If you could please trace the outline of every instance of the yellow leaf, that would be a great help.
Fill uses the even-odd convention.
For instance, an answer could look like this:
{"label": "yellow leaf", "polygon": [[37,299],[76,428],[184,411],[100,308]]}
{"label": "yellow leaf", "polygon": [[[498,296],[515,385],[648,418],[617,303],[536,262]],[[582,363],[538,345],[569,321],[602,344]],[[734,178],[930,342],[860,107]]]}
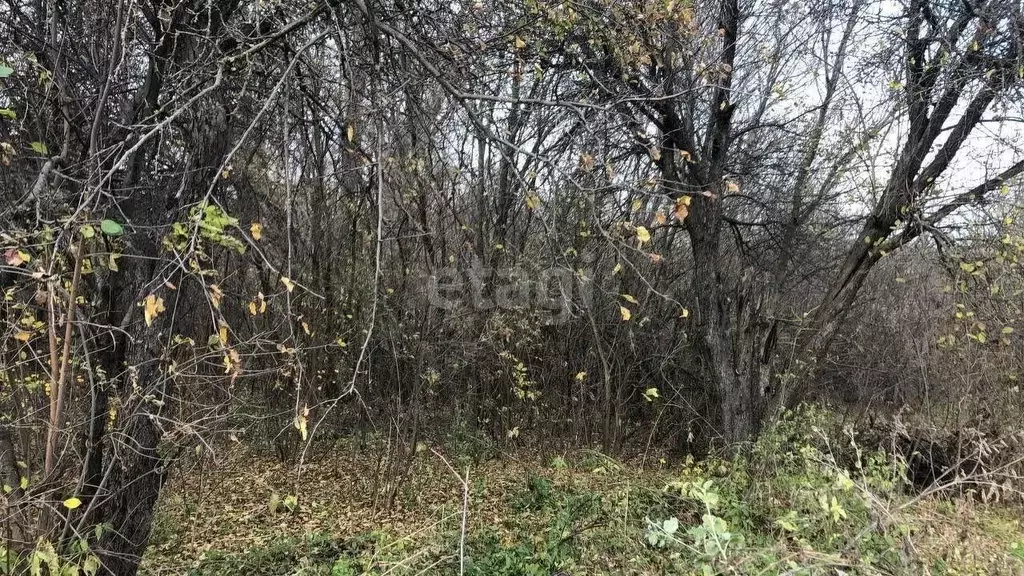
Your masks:
{"label": "yellow leaf", "polygon": [[726,184],[726,189],[728,193],[735,193],[739,192],[739,186],[735,183],[731,181],[727,181]]}
{"label": "yellow leaf", "polygon": [[633,304],[638,304],[638,302],[632,295],[628,294],[621,294],[621,297],[627,301]]}
{"label": "yellow leaf", "polygon": [[220,325],[218,332],[218,337],[221,344],[222,345],[226,346],[228,341],[228,327],[224,325]]}
{"label": "yellow leaf", "polygon": [[144,301],[144,318],[147,326],[151,326],[153,321],[161,312],[165,311],[164,300],[160,297],[150,294]]}
{"label": "yellow leaf", "polygon": [[311,333],[308,323],[302,320],[301,324],[304,331],[307,335],[310,335]]}
{"label": "yellow leaf", "polygon": [[617,263],[613,269],[613,275],[615,275],[622,271],[622,267],[621,263]]}
{"label": "yellow leaf", "polygon": [[281,282],[289,293],[293,291],[295,286],[294,282],[286,276],[281,276]]}
{"label": "yellow leaf", "polygon": [[248,304],[248,309],[250,314],[254,316],[258,313],[257,306],[256,302],[253,301]]}
{"label": "yellow leaf", "polygon": [[688,318],[690,314],[689,310],[685,308],[682,308],[680,313],[680,317],[684,318]]}
{"label": "yellow leaf", "polygon": [[540,205],[541,200],[539,196],[535,194],[527,195],[525,202],[528,209],[532,210],[536,210]]}
{"label": "yellow leaf", "polygon": [[627,307],[620,306],[619,309],[622,321],[629,321],[631,318],[631,312]]}
{"label": "yellow leaf", "polygon": [[19,330],[15,333],[14,337],[16,340],[27,343],[32,337],[31,333],[23,330]]}
{"label": "yellow leaf", "polygon": [[646,228],[642,226],[638,226],[635,231],[638,241],[641,245],[650,241],[651,239],[650,232]]}
{"label": "yellow leaf", "polygon": [[72,497],[67,499],[63,501],[63,504],[67,509],[72,510],[77,508],[81,506],[82,501],[76,497]]}
{"label": "yellow leaf", "polygon": [[250,227],[250,231],[253,239],[259,241],[262,236],[262,225],[258,222],[253,222]]}
{"label": "yellow leaf", "polygon": [[522,49],[526,47],[526,44],[525,40],[518,36],[517,35],[514,39],[514,45],[517,50]]}
{"label": "yellow leaf", "polygon": [[575,376],[575,380],[578,381],[582,382],[586,377],[587,376],[587,372],[583,371],[579,371]]}
{"label": "yellow leaf", "polygon": [[673,215],[677,221],[683,221],[688,215],[688,207],[691,201],[691,196],[682,196],[677,198],[673,209]]}
{"label": "yellow leaf", "polygon": [[120,271],[117,263],[117,259],[121,257],[121,254],[111,253],[108,257],[108,269],[112,271]]}
{"label": "yellow leaf", "polygon": [[349,122],[347,126],[346,134],[349,142],[353,144],[355,137],[355,128],[353,123]]}
{"label": "yellow leaf", "polygon": [[238,352],[234,349],[229,349],[228,354],[225,358],[226,374],[231,372],[237,370],[237,367],[240,363],[240,356]]}

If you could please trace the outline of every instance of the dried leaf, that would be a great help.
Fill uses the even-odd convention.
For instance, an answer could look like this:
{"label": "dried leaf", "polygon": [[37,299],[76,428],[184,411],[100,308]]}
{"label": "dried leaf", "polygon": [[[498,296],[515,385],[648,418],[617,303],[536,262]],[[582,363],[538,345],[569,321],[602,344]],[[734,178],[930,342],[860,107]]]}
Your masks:
{"label": "dried leaf", "polygon": [[146,325],[151,326],[153,321],[161,312],[165,311],[164,301],[161,297],[151,294],[144,301],[144,316]]}
{"label": "dried leaf", "polygon": [[219,309],[224,294],[217,284],[212,284],[209,289],[210,299],[212,304],[215,308]]}
{"label": "dried leaf", "polygon": [[688,207],[692,200],[692,196],[681,196],[676,199],[673,209],[673,217],[678,221],[683,221],[688,215]]}

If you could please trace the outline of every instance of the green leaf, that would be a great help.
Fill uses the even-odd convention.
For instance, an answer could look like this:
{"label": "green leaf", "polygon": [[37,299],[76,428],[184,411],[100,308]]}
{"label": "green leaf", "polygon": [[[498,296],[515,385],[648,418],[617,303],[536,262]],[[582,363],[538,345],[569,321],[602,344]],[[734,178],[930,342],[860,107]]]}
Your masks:
{"label": "green leaf", "polygon": [[90,576],[95,575],[100,567],[100,563],[98,558],[94,555],[89,555],[84,561],[82,565],[82,572]]}
{"label": "green leaf", "polygon": [[679,521],[676,517],[672,517],[662,522],[662,530],[667,534],[671,535],[675,533],[678,529],[679,525]]}
{"label": "green leaf", "polygon": [[13,74],[14,70],[6,65],[0,64],[0,78],[7,78]]}
{"label": "green leaf", "polygon": [[796,532],[800,529],[797,524],[797,516],[796,512],[791,510],[785,515],[777,519],[776,522],[782,529],[788,532]]}
{"label": "green leaf", "polygon": [[30,143],[30,146],[32,150],[39,154],[44,155],[48,154],[48,148],[46,144],[42,142],[35,141]]}
{"label": "green leaf", "polygon": [[95,235],[95,229],[90,225],[83,225],[80,229],[81,236],[86,239],[92,239]]}
{"label": "green leaf", "polygon": [[100,226],[103,233],[109,236],[119,236],[123,234],[123,226],[114,220],[103,219]]}
{"label": "green leaf", "polygon": [[0,117],[5,117],[11,120],[17,120],[17,115],[15,111],[11,109],[7,108],[0,108]]}

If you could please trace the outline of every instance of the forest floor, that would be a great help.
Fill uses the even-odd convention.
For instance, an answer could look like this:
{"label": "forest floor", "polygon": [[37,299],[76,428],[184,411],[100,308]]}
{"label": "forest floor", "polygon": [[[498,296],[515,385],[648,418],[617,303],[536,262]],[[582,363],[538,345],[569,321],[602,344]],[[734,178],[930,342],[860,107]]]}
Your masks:
{"label": "forest floor", "polygon": [[375,481],[379,451],[340,445],[316,454],[296,479],[296,466],[239,445],[178,470],[160,505],[151,545],[143,564],[143,574],[250,575],[456,574],[550,576],[561,571],[566,574],[1024,574],[1024,535],[1021,506],[1008,503],[984,504],[971,494],[917,494],[889,478],[892,462],[868,456],[851,473],[806,444],[772,449],[786,452],[729,460],[667,462],[661,458],[621,462],[589,450],[544,456],[527,450],[473,463],[465,458],[452,462],[463,472],[469,469],[467,529],[462,529],[463,486],[439,453],[422,446],[392,509],[384,509]]}

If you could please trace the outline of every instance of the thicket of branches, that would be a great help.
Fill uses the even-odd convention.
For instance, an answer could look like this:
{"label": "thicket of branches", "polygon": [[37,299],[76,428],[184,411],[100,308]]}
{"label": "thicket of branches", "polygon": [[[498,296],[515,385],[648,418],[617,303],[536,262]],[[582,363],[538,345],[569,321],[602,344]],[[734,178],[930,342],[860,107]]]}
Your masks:
{"label": "thicket of branches", "polygon": [[748,438],[782,410],[809,399],[828,399],[866,410],[912,404],[935,421],[1017,420],[1021,270],[1020,197],[1024,16],[1014,0],[828,0],[811,3],[760,0],[437,2],[429,0],[4,0],[0,5],[0,286],[0,459],[5,540],[9,554],[48,543],[59,554],[78,554],[83,567],[119,575],[133,573],[146,544],[159,489],[177,457],[230,440],[271,443],[300,470],[312,442],[330,435],[375,432],[390,438],[386,469],[392,501],[421,440],[468,428],[502,443],[549,441],[600,442],[607,451],[651,441],[690,451]]}

